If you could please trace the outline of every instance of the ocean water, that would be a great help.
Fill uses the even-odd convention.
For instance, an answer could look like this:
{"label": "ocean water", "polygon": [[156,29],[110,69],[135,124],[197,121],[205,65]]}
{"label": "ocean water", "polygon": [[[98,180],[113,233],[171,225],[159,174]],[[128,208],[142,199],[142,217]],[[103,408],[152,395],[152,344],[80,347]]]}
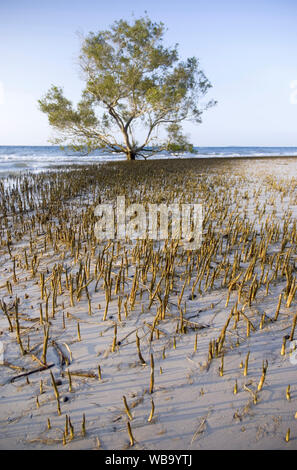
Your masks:
{"label": "ocean water", "polygon": [[[104,153],[99,150],[94,153],[87,156],[83,156],[69,151],[62,151],[58,146],[0,146],[0,176],[5,176],[11,173],[30,171],[37,172],[53,169],[59,166],[66,167],[70,165],[89,164],[117,160],[124,160],[126,156],[122,155],[109,153]],[[197,147],[198,154],[194,155],[196,158],[203,157],[207,158],[222,157],[240,157],[263,156],[297,156],[297,147],[233,147]],[[176,158],[178,155],[163,152],[151,158]],[[193,154],[184,153],[177,157],[182,158],[194,157]]]}

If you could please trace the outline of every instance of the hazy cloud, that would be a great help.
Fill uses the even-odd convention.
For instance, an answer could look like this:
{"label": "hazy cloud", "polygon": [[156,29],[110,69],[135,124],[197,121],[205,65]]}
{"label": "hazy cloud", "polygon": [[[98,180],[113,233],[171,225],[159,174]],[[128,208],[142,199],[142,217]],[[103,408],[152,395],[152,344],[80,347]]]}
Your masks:
{"label": "hazy cloud", "polygon": [[4,103],[4,87],[2,82],[0,80],[0,105]]}
{"label": "hazy cloud", "polygon": [[0,106],[0,145],[46,145],[48,137],[50,136],[50,129],[45,115],[39,111],[37,101],[38,97],[21,90],[13,90],[5,87],[5,93],[4,100]]}

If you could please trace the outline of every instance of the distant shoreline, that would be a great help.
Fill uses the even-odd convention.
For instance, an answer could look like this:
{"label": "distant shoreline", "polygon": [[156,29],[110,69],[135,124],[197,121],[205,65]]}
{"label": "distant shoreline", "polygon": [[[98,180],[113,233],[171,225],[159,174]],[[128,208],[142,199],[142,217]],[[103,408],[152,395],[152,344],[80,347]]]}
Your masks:
{"label": "distant shoreline", "polygon": [[23,160],[1,161],[1,153],[0,156],[0,180],[9,176],[16,177],[22,174],[32,174],[59,171],[77,170],[92,166],[117,164],[118,165],[136,165],[140,162],[144,165],[149,162],[169,162],[184,161],[196,163],[200,162],[203,166],[208,165],[212,167],[223,163],[228,164],[232,164],[236,162],[266,161],[270,160],[274,162],[278,161],[284,163],[287,161],[296,161],[297,155],[259,155],[227,156],[223,155],[217,156],[199,156],[199,154],[195,156],[190,155],[180,156],[173,156],[166,158],[164,156],[160,158],[151,158],[146,161],[140,158],[132,162],[128,162],[123,158],[119,159],[115,158],[111,158],[108,160],[89,157],[85,161],[83,156],[79,162],[76,157],[66,162],[64,157],[60,160],[59,156],[52,158],[48,161],[40,158],[33,160],[29,156],[27,162],[24,158]]}

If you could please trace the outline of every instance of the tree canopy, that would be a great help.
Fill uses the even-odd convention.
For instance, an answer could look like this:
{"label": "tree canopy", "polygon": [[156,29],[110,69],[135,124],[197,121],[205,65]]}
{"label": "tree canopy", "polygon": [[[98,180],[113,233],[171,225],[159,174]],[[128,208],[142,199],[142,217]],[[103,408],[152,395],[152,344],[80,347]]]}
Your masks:
{"label": "tree canopy", "polygon": [[203,98],[211,86],[200,66],[197,58],[191,57],[184,61],[179,59],[177,47],[164,47],[164,37],[165,27],[163,23],[154,23],[147,17],[136,19],[132,25],[124,20],[116,21],[109,30],[89,33],[83,40],[80,58],[80,66],[86,83],[77,107],[64,96],[62,88],[53,85],[39,102],[40,109],[48,115],[49,123],[58,133],[55,143],[71,145],[73,149],[80,150],[85,149],[89,152],[99,148],[118,153],[125,153],[128,160],[134,160],[138,155],[146,158],[154,153],[164,149],[174,151],[192,151],[193,147],[188,141],[183,132],[182,126],[185,121],[200,123],[203,111],[216,103],[212,100],[202,104]]}

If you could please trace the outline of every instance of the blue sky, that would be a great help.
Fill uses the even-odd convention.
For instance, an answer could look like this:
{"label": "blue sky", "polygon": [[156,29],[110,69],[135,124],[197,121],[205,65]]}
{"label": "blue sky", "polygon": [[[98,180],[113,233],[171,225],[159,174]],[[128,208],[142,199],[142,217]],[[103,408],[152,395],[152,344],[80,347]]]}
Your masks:
{"label": "blue sky", "polygon": [[78,58],[81,34],[108,28],[115,20],[143,16],[145,11],[154,21],[163,21],[167,27],[166,42],[171,45],[178,43],[181,57],[197,56],[207,76],[214,85],[208,96],[217,100],[219,105],[205,112],[202,125],[197,126],[187,125],[186,129],[196,146],[223,146],[232,145],[255,146],[297,146],[297,111],[296,94],[292,97],[294,90],[290,85],[297,87],[297,0],[237,0],[149,0],[58,0],[45,1],[31,0],[0,0],[0,145],[45,145],[52,134],[45,115],[38,110],[37,101],[52,84],[63,86],[67,97],[78,101],[83,84],[79,76]]}

